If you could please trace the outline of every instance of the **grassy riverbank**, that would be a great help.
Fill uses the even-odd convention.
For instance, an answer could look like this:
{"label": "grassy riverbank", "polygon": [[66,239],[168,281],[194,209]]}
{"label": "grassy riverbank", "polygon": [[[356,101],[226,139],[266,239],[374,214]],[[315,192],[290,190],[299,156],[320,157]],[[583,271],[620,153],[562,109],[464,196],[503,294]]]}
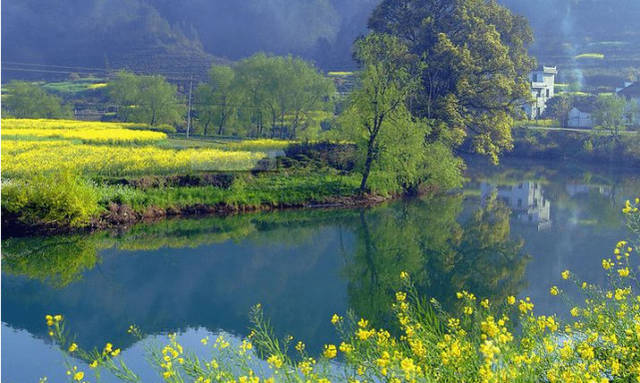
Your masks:
{"label": "grassy riverbank", "polygon": [[130,224],[139,221],[175,215],[226,214],[241,211],[326,204],[345,204],[368,203],[358,198],[359,176],[351,171],[353,167],[342,169],[323,161],[315,161],[303,155],[297,158],[275,159],[267,153],[282,150],[295,142],[278,140],[195,140],[171,139],[165,133],[147,130],[145,125],[55,120],[6,120],[2,121],[3,180],[2,197],[3,229],[7,235],[72,231]]}
{"label": "grassy riverbank", "polygon": [[549,160],[572,160],[586,163],[609,164],[625,167],[640,167],[640,134],[636,132],[626,132],[618,138],[604,132],[597,132],[589,130],[577,131],[516,128],[512,132],[514,143],[514,149],[504,155],[508,157],[531,158]]}

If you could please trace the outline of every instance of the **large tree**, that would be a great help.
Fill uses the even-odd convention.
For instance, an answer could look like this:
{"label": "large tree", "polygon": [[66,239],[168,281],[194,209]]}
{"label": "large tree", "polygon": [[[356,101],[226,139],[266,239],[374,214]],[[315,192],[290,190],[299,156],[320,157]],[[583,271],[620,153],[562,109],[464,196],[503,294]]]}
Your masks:
{"label": "large tree", "polygon": [[560,122],[562,127],[566,129],[568,122],[568,117],[569,113],[573,106],[573,101],[570,96],[565,95],[561,94],[552,98],[547,101],[546,108],[543,117],[549,117],[554,119]]}
{"label": "large tree", "polygon": [[593,119],[596,124],[598,129],[606,130],[618,141],[620,137],[620,131],[625,129],[625,117],[626,101],[624,98],[613,95],[601,95],[597,98],[596,107],[593,114]]}
{"label": "large tree", "polygon": [[528,74],[535,66],[535,62],[527,53],[527,47],[532,41],[532,33],[526,20],[522,17],[513,15],[510,11],[493,0],[384,0],[374,11],[369,21],[369,28],[375,32],[386,33],[398,37],[421,61],[420,86],[412,97],[411,110],[415,116],[436,120],[431,136],[443,137],[453,144],[460,144],[466,137],[470,138],[473,148],[476,152],[489,155],[496,163],[501,152],[512,147],[511,127],[514,117],[520,113],[521,104],[530,97]]}
{"label": "large tree", "polygon": [[108,84],[110,99],[118,105],[118,113],[120,118],[125,121],[146,123],[151,125],[166,124],[173,124],[182,120],[185,107],[184,103],[178,100],[176,87],[166,81],[164,77],[158,75],[148,76],[138,75],[128,72],[122,71]]}
{"label": "large tree", "polygon": [[72,115],[70,108],[63,105],[61,98],[48,93],[38,85],[22,81],[11,81],[4,90],[6,95],[3,96],[2,104],[3,108],[7,115],[19,118],[70,118]]}
{"label": "large tree", "polygon": [[361,179],[360,190],[361,194],[373,188],[376,192],[400,192],[414,189],[427,179],[435,181],[441,185],[454,186],[458,181],[459,160],[455,159],[449,147],[440,138],[430,141],[425,139],[433,131],[433,124],[429,121],[412,116],[407,107],[407,98],[416,89],[415,72],[417,59],[397,37],[385,34],[373,33],[355,43],[355,55],[362,67],[357,88],[351,93],[347,107],[341,117],[343,130],[346,137],[354,141],[359,147]]}

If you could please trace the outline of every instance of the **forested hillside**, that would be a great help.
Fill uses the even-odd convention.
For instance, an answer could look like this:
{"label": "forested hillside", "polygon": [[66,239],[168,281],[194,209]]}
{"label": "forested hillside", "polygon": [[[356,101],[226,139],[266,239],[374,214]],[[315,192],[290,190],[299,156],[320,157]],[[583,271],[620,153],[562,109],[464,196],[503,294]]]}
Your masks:
{"label": "forested hillside", "polygon": [[[240,2],[232,0],[187,0],[178,2],[167,0],[60,0],[55,2],[38,0],[12,0],[3,2],[2,45],[3,62],[19,62],[107,68],[127,68],[144,71],[189,73],[207,67],[214,58],[236,60],[260,51],[278,54],[289,53],[313,60],[324,70],[348,70],[354,67],[351,50],[352,41],[366,31],[367,21],[378,0],[249,0]],[[579,83],[590,88],[611,87],[627,78],[635,77],[640,66],[640,31],[634,26],[640,18],[640,0],[499,0],[517,13],[526,17],[534,28],[535,41],[531,51],[541,63],[560,66],[562,81]],[[26,74],[30,72],[4,71],[6,75]]]}

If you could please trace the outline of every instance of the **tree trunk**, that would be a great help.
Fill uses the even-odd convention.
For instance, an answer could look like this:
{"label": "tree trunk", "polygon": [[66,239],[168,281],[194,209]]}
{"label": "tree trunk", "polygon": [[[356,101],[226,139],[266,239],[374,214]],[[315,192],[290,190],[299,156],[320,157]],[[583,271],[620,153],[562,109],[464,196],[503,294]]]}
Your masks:
{"label": "tree trunk", "polygon": [[360,194],[364,194],[366,190],[366,186],[367,182],[370,172],[371,166],[373,159],[373,148],[375,140],[375,136],[371,134],[369,141],[368,140],[367,154],[364,167],[360,189]]}

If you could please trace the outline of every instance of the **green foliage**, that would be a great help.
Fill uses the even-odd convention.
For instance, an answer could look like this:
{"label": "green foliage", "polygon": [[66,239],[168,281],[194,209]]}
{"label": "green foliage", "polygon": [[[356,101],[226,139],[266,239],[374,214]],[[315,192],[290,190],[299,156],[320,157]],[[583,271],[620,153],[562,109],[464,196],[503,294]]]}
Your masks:
{"label": "green foliage", "polygon": [[316,139],[320,129],[319,123],[328,117],[322,112],[331,110],[331,98],[335,91],[333,83],[330,79],[326,78],[311,64],[301,59],[290,56],[281,57],[258,54],[237,63],[234,67],[213,65],[210,70],[208,82],[199,85],[195,93],[197,121],[197,128],[205,135],[215,134],[223,135],[268,137]]}
{"label": "green foliage", "polygon": [[197,115],[197,120],[203,130],[205,136],[210,134],[209,127],[215,127],[217,136],[225,134],[225,127],[232,123],[237,111],[238,97],[238,93],[234,87],[234,82],[235,72],[230,66],[223,66],[213,65],[209,71],[209,81],[199,85],[195,92],[195,98],[196,104],[195,111]]}
{"label": "green foliage", "polygon": [[150,76],[141,76],[121,70],[113,80],[108,83],[108,90],[111,100],[118,105],[118,115],[121,120],[129,122],[140,122],[152,125],[177,123],[182,121],[185,105],[177,97],[177,90],[175,86],[168,83],[163,77],[158,75]]}
{"label": "green foliage", "polygon": [[98,237],[89,237],[81,235],[74,235],[62,238],[58,237],[41,237],[9,238],[2,242],[3,255],[2,262],[3,271],[11,275],[24,275],[30,278],[48,282],[57,287],[63,287],[81,278],[82,272],[94,268],[98,261],[98,251],[104,247]]}
{"label": "green foliage", "polygon": [[596,108],[593,114],[593,118],[598,128],[609,132],[612,137],[619,138],[620,131],[625,129],[625,114],[626,102],[624,98],[613,95],[602,95],[598,97],[596,104]]}
{"label": "green foliage", "polygon": [[[460,165],[439,137],[428,139],[434,130],[433,122],[414,118],[406,107],[407,98],[415,88],[415,82],[411,72],[415,69],[415,57],[409,53],[407,47],[396,37],[380,34],[371,34],[356,43],[356,56],[363,66],[360,76],[359,86],[350,96],[349,104],[341,118],[344,137],[354,142],[359,148],[359,169],[362,175],[361,193],[369,189],[379,193],[398,193],[409,190],[414,190],[427,179],[433,181],[437,180],[445,185],[456,184],[455,178],[459,177]],[[443,156],[445,167],[440,167],[432,156],[433,150]]]}
{"label": "green foliage", "polygon": [[532,33],[525,19],[514,15],[506,8],[494,1],[476,0],[465,0],[452,2],[448,0],[385,0],[375,9],[368,26],[375,32],[391,34],[406,44],[411,52],[420,58],[419,72],[420,85],[412,95],[411,112],[416,116],[435,120],[434,129],[429,135],[441,138],[455,145],[460,144],[465,137],[469,137],[476,152],[487,155],[497,162],[499,153],[513,148],[510,129],[514,117],[520,114],[518,100],[528,99],[530,95],[528,75],[534,66],[534,60],[528,56],[527,47],[532,41]]}
{"label": "green foliage", "polygon": [[93,186],[68,171],[64,171],[48,174],[38,174],[27,180],[12,180],[2,185],[2,208],[3,214],[15,217],[15,221],[23,225],[30,226],[59,227],[59,226],[78,227],[85,226],[98,211],[98,200]]}
{"label": "green foliage", "polygon": [[137,212],[143,212],[150,207],[163,209],[172,208],[184,208],[192,206],[204,205],[208,206],[225,205],[241,208],[257,208],[263,206],[299,206],[315,202],[321,203],[340,196],[354,196],[357,191],[357,176],[341,176],[329,174],[300,175],[279,173],[272,175],[236,177],[230,188],[224,188],[213,186],[195,186],[152,188],[143,190],[120,186],[100,186],[100,204],[106,207],[111,203],[130,206]]}
{"label": "green foliage", "polygon": [[2,92],[6,92],[2,100],[2,106],[5,114],[18,118],[68,118],[73,115],[70,108],[62,104],[62,99],[54,95],[48,93],[38,85],[22,81],[11,81]]}
{"label": "green foliage", "polygon": [[515,129],[514,134],[514,149],[511,155],[524,158],[563,160],[570,159],[582,162],[620,164],[626,167],[640,167],[640,136],[628,132],[621,134],[619,140],[612,140],[612,136],[599,134],[587,131],[583,132],[563,131],[548,131],[529,129]]}
{"label": "green foliage", "polygon": [[273,57],[262,54],[258,54],[240,62],[235,68],[236,89],[239,91],[241,103],[247,107],[239,112],[239,119],[253,126],[248,134],[258,136],[265,136],[285,138],[294,138],[308,133],[299,131],[314,125],[303,122],[313,117],[313,113],[319,110],[330,110],[331,105],[330,100],[335,92],[335,88],[332,81],[320,74],[314,66],[304,60],[290,56],[282,57]]}
{"label": "green foliage", "polygon": [[545,111],[543,117],[547,117],[552,118],[560,122],[561,127],[566,128],[568,121],[568,115],[570,111],[573,107],[573,103],[571,98],[566,95],[562,94],[552,98],[547,101]]}

